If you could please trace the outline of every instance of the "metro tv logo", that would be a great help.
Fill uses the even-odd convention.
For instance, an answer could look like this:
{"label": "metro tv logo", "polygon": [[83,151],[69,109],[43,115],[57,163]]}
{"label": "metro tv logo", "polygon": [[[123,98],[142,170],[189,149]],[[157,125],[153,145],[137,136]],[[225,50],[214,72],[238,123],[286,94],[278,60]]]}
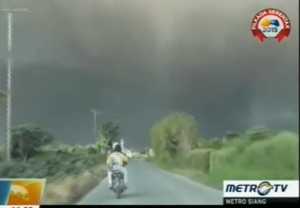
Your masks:
{"label": "metro tv logo", "polygon": [[242,184],[236,185],[232,184],[228,184],[226,188],[226,192],[247,192],[251,193],[252,192],[257,193],[261,196],[263,196],[267,195],[270,191],[279,192],[284,192],[287,190],[288,186],[287,184],[270,184],[270,183],[266,181],[259,184],[260,185],[252,184]]}
{"label": "metro tv logo", "polygon": [[254,197],[252,198],[259,197],[296,197],[299,192],[299,181],[294,180],[278,181],[240,181],[236,180],[238,181],[224,181],[223,186],[223,196],[228,198],[245,197]]}

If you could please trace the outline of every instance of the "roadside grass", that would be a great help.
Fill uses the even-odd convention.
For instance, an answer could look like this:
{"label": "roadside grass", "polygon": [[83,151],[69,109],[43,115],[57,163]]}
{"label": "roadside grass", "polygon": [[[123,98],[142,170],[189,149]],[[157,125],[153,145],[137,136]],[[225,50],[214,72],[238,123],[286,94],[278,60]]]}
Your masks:
{"label": "roadside grass", "polygon": [[176,158],[160,160],[156,158],[148,158],[146,161],[150,162],[164,169],[187,177],[198,182],[208,185],[215,188],[221,189],[222,187],[223,180],[294,180],[299,179],[299,135],[289,132],[281,132],[277,134],[256,140],[247,138],[243,135],[230,141],[226,140],[222,141],[222,147],[216,149],[203,147],[191,150],[188,156],[184,158]]}
{"label": "roadside grass", "polygon": [[68,176],[62,179],[49,184],[47,184],[42,200],[42,204],[46,205],[57,204],[64,205],[73,204],[77,202],[85,196],[90,191],[97,186],[106,175],[106,170],[105,166],[101,165],[89,171],[85,171],[81,174]]}

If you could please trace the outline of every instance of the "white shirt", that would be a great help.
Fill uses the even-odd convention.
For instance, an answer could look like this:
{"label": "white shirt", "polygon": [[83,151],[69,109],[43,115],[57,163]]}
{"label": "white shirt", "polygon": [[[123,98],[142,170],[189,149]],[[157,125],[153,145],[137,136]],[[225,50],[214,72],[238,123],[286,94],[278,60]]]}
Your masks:
{"label": "white shirt", "polygon": [[113,153],[111,162],[110,167],[111,171],[119,171],[122,167],[122,162],[123,164],[122,159],[122,158],[117,155],[118,154],[114,154]]}

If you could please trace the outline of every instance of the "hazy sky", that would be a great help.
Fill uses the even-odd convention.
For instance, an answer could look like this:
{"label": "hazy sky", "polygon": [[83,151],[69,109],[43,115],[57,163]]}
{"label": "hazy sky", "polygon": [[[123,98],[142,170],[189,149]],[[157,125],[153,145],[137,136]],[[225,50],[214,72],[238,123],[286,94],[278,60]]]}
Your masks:
{"label": "hazy sky", "polygon": [[[148,134],[153,123],[158,119],[174,111],[183,111],[194,115],[198,121],[200,134],[204,137],[220,136],[227,130],[243,130],[254,125],[265,125],[273,129],[298,130],[299,99],[298,94],[298,0],[254,0],[248,1],[226,0],[103,0],[18,0],[2,0],[1,7],[17,8],[24,7],[29,8],[29,13],[15,14],[13,24],[13,56],[14,60],[13,73],[13,124],[35,123],[49,130],[56,136],[56,140],[67,143],[87,143],[92,141],[93,116],[89,109],[94,108],[104,113],[98,119],[100,123],[116,118],[120,120],[123,138],[132,146],[143,146],[148,144]],[[279,8],[291,18],[292,30],[290,38],[279,44],[273,39],[261,44],[252,37],[250,29],[251,20],[258,11],[268,7]],[[6,23],[5,14],[1,14],[1,29],[0,88],[5,90],[6,80]],[[2,108],[1,133],[3,139],[5,121],[4,110]]]}

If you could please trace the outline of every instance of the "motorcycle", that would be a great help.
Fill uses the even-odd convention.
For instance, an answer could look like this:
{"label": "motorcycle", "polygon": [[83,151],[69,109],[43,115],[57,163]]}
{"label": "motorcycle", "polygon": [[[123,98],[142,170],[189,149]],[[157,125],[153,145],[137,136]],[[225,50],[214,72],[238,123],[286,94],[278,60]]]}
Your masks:
{"label": "motorcycle", "polygon": [[124,180],[123,173],[121,171],[115,171],[112,173],[113,189],[113,190],[116,194],[118,199],[122,198],[121,197],[121,195],[125,190]]}

